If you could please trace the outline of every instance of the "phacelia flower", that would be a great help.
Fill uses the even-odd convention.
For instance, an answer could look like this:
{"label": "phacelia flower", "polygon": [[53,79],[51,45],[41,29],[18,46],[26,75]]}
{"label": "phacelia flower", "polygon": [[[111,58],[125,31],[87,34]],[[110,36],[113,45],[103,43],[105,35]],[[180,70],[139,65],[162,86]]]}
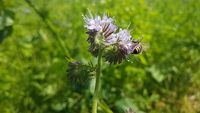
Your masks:
{"label": "phacelia flower", "polygon": [[85,26],[85,27],[87,30],[88,37],[87,41],[89,42],[89,51],[96,57],[97,57],[99,52],[100,52],[100,48],[103,49],[103,56],[107,62],[108,61],[110,64],[114,63],[112,64],[120,63],[125,59],[131,54],[137,54],[141,52],[142,47],[139,41],[135,41],[130,34],[130,31],[126,29],[120,29],[119,32],[116,33],[117,29],[117,27],[118,26],[114,25],[114,20],[106,15],[93,17],[92,15],[88,16],[84,16]]}
{"label": "phacelia flower", "polygon": [[106,60],[107,61],[111,63],[117,64],[115,63],[121,63],[123,59],[125,59],[128,55],[132,53],[135,45],[132,41],[132,38],[129,31],[127,30],[122,30],[122,28],[119,32],[109,37],[106,41],[106,45],[110,45],[110,47],[106,49],[106,51],[104,56]]}
{"label": "phacelia flower", "polygon": [[111,18],[106,15],[105,15],[102,17],[98,16],[94,17],[91,15],[91,17],[89,17],[85,16],[84,19],[85,23],[85,27],[88,31],[87,32],[90,36],[95,37],[96,34],[98,34],[102,35],[106,38],[110,35],[117,30],[117,26],[116,26],[112,23],[114,22],[112,18]]}
{"label": "phacelia flower", "polygon": [[105,15],[102,17],[98,16],[94,17],[91,15],[90,17],[84,16],[85,26],[85,27],[87,30],[88,37],[87,41],[90,43],[89,50],[94,56],[97,56],[98,54],[100,45],[102,45],[109,36],[117,30],[117,26],[114,25],[113,23],[114,23],[113,19],[109,17],[106,15]]}

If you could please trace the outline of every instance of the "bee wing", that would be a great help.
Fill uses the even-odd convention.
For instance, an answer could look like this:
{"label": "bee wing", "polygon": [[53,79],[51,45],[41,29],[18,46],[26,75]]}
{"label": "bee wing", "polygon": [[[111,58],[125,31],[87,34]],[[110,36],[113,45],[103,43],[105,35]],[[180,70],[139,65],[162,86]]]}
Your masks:
{"label": "bee wing", "polygon": [[143,52],[147,51],[150,47],[149,43],[143,42],[141,42],[142,46],[142,52]]}

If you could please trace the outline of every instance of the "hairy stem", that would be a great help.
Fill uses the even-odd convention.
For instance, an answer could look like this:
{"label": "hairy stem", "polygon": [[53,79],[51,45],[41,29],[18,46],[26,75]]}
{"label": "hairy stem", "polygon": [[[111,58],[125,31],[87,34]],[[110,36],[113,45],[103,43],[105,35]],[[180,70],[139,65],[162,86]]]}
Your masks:
{"label": "hairy stem", "polygon": [[98,62],[96,72],[96,78],[95,87],[93,99],[92,112],[93,113],[97,113],[97,109],[98,99],[98,95],[100,90],[100,86],[101,82],[100,84],[101,70],[101,66],[102,60],[101,62],[102,56],[102,51],[101,47],[99,53],[98,58]]}

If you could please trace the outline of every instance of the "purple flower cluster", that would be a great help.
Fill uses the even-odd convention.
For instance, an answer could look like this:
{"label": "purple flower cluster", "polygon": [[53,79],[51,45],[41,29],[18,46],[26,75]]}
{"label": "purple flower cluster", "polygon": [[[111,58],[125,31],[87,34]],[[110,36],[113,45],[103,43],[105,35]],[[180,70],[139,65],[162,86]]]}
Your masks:
{"label": "purple flower cluster", "polygon": [[134,49],[137,44],[138,43],[134,43],[131,35],[130,34],[129,30],[125,29],[120,29],[117,33],[117,27],[118,26],[114,25],[114,20],[106,15],[103,15],[103,17],[98,16],[94,17],[92,15],[89,17],[84,15],[85,27],[87,29],[88,39],[89,44],[90,42],[89,51],[95,56],[97,56],[100,48],[104,48],[103,56],[108,62],[116,64],[117,63],[121,63],[126,57],[132,53],[133,53]]}
{"label": "purple flower cluster", "polygon": [[110,36],[111,34],[117,30],[117,26],[116,26],[112,23],[114,22],[112,18],[110,18],[105,15],[101,18],[100,16],[92,17],[94,16],[88,17],[84,17],[85,23],[85,27],[88,31],[88,34],[97,34],[102,35],[106,38]]}

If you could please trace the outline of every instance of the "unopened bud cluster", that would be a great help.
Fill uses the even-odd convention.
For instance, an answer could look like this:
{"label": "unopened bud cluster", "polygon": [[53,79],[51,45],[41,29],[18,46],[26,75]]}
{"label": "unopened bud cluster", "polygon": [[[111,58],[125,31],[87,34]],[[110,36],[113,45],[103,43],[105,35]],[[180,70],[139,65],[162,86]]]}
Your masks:
{"label": "unopened bud cluster", "polygon": [[103,56],[105,59],[107,61],[112,64],[120,63],[131,54],[134,53],[136,45],[138,45],[138,42],[135,43],[133,40],[132,36],[130,34],[129,30],[125,29],[119,29],[119,31],[116,25],[114,25],[114,20],[106,15],[101,16],[103,17],[98,16],[94,17],[91,15],[89,16],[84,16],[85,26],[85,27],[87,30],[88,37],[87,41],[89,42],[90,46],[89,45],[89,50],[95,57],[98,56],[99,51],[103,48]]}
{"label": "unopened bud cluster", "polygon": [[79,62],[73,61],[68,63],[68,67],[67,71],[68,77],[69,82],[75,86],[76,87],[84,87],[85,85],[85,88],[88,84],[88,82],[92,75],[93,70],[94,69],[89,66],[83,64]]}

